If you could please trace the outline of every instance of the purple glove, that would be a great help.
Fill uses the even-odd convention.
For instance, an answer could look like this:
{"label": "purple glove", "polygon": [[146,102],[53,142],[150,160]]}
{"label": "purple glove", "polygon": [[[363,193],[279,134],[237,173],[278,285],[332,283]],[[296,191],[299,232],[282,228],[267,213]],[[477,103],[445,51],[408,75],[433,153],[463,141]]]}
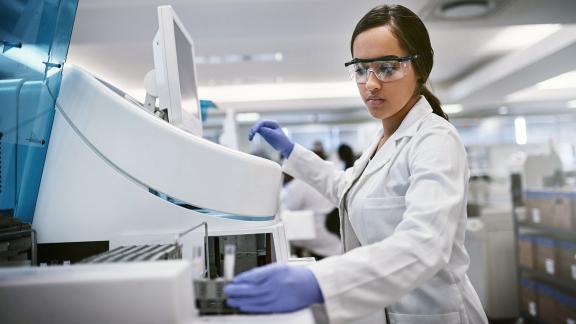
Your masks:
{"label": "purple glove", "polygon": [[289,312],[304,308],[316,303],[323,303],[324,299],[316,278],[310,269],[302,266],[291,266],[279,264],[273,264],[254,269],[243,273],[234,278],[232,282],[224,287],[224,292],[228,298],[227,302],[229,306],[239,308],[241,311],[255,313],[274,313]]}
{"label": "purple glove", "polygon": [[294,147],[294,143],[285,135],[280,126],[276,121],[272,121],[264,120],[256,123],[252,126],[249,132],[249,139],[251,142],[257,132],[277,151],[285,158],[288,158],[292,151]]}

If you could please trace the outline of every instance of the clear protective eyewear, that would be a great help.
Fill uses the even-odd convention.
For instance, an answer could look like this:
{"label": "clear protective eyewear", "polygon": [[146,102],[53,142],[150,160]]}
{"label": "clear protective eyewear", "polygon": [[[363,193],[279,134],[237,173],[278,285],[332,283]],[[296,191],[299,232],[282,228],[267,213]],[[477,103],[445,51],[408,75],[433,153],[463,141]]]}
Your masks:
{"label": "clear protective eyewear", "polygon": [[382,82],[392,82],[403,78],[408,70],[410,62],[417,59],[418,55],[412,55],[403,57],[399,57],[392,55],[368,59],[360,59],[356,58],[344,64],[349,70],[352,79],[357,83],[362,84],[368,82],[369,74],[371,72]]}

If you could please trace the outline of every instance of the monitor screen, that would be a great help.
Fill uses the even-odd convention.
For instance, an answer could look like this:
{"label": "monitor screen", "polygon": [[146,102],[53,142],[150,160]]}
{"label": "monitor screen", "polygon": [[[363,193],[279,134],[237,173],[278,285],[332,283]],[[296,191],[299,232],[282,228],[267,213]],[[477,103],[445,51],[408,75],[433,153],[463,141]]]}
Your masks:
{"label": "monitor screen", "polygon": [[196,71],[195,67],[193,42],[188,32],[173,10],[171,6],[158,6],[159,28],[158,33],[153,43],[155,74],[160,110],[167,109],[168,121],[173,125],[194,135],[202,136],[202,124],[199,100],[197,93]]}
{"label": "monitor screen", "polygon": [[188,121],[200,118],[198,107],[197,87],[194,75],[193,59],[193,50],[190,44],[179,27],[178,24],[174,23],[174,31],[175,39],[179,81],[180,85],[181,103],[181,113],[182,123],[184,124]]}

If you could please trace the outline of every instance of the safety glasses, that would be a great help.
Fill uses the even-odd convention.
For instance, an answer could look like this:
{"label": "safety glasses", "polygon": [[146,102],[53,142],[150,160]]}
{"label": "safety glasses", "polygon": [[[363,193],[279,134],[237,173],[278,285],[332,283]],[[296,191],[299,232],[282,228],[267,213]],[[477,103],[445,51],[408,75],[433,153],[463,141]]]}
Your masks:
{"label": "safety glasses", "polygon": [[369,73],[371,72],[382,82],[392,82],[403,78],[406,74],[410,66],[410,62],[417,59],[418,55],[404,56],[406,57],[389,56],[367,59],[360,59],[356,58],[344,64],[349,70],[352,80],[359,84],[366,83],[369,77]]}

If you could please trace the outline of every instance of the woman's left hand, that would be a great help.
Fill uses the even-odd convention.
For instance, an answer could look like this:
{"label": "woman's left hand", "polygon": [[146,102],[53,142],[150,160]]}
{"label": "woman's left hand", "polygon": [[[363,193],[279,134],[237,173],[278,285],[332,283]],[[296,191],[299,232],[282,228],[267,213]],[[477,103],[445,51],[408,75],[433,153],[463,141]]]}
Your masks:
{"label": "woman's left hand", "polygon": [[316,303],[323,303],[324,299],[316,278],[310,269],[303,266],[291,266],[279,264],[273,264],[254,269],[243,273],[234,278],[232,282],[224,287],[224,292],[228,298],[227,302],[229,306],[239,308],[242,312],[261,313],[266,313],[289,312],[304,308]]}

